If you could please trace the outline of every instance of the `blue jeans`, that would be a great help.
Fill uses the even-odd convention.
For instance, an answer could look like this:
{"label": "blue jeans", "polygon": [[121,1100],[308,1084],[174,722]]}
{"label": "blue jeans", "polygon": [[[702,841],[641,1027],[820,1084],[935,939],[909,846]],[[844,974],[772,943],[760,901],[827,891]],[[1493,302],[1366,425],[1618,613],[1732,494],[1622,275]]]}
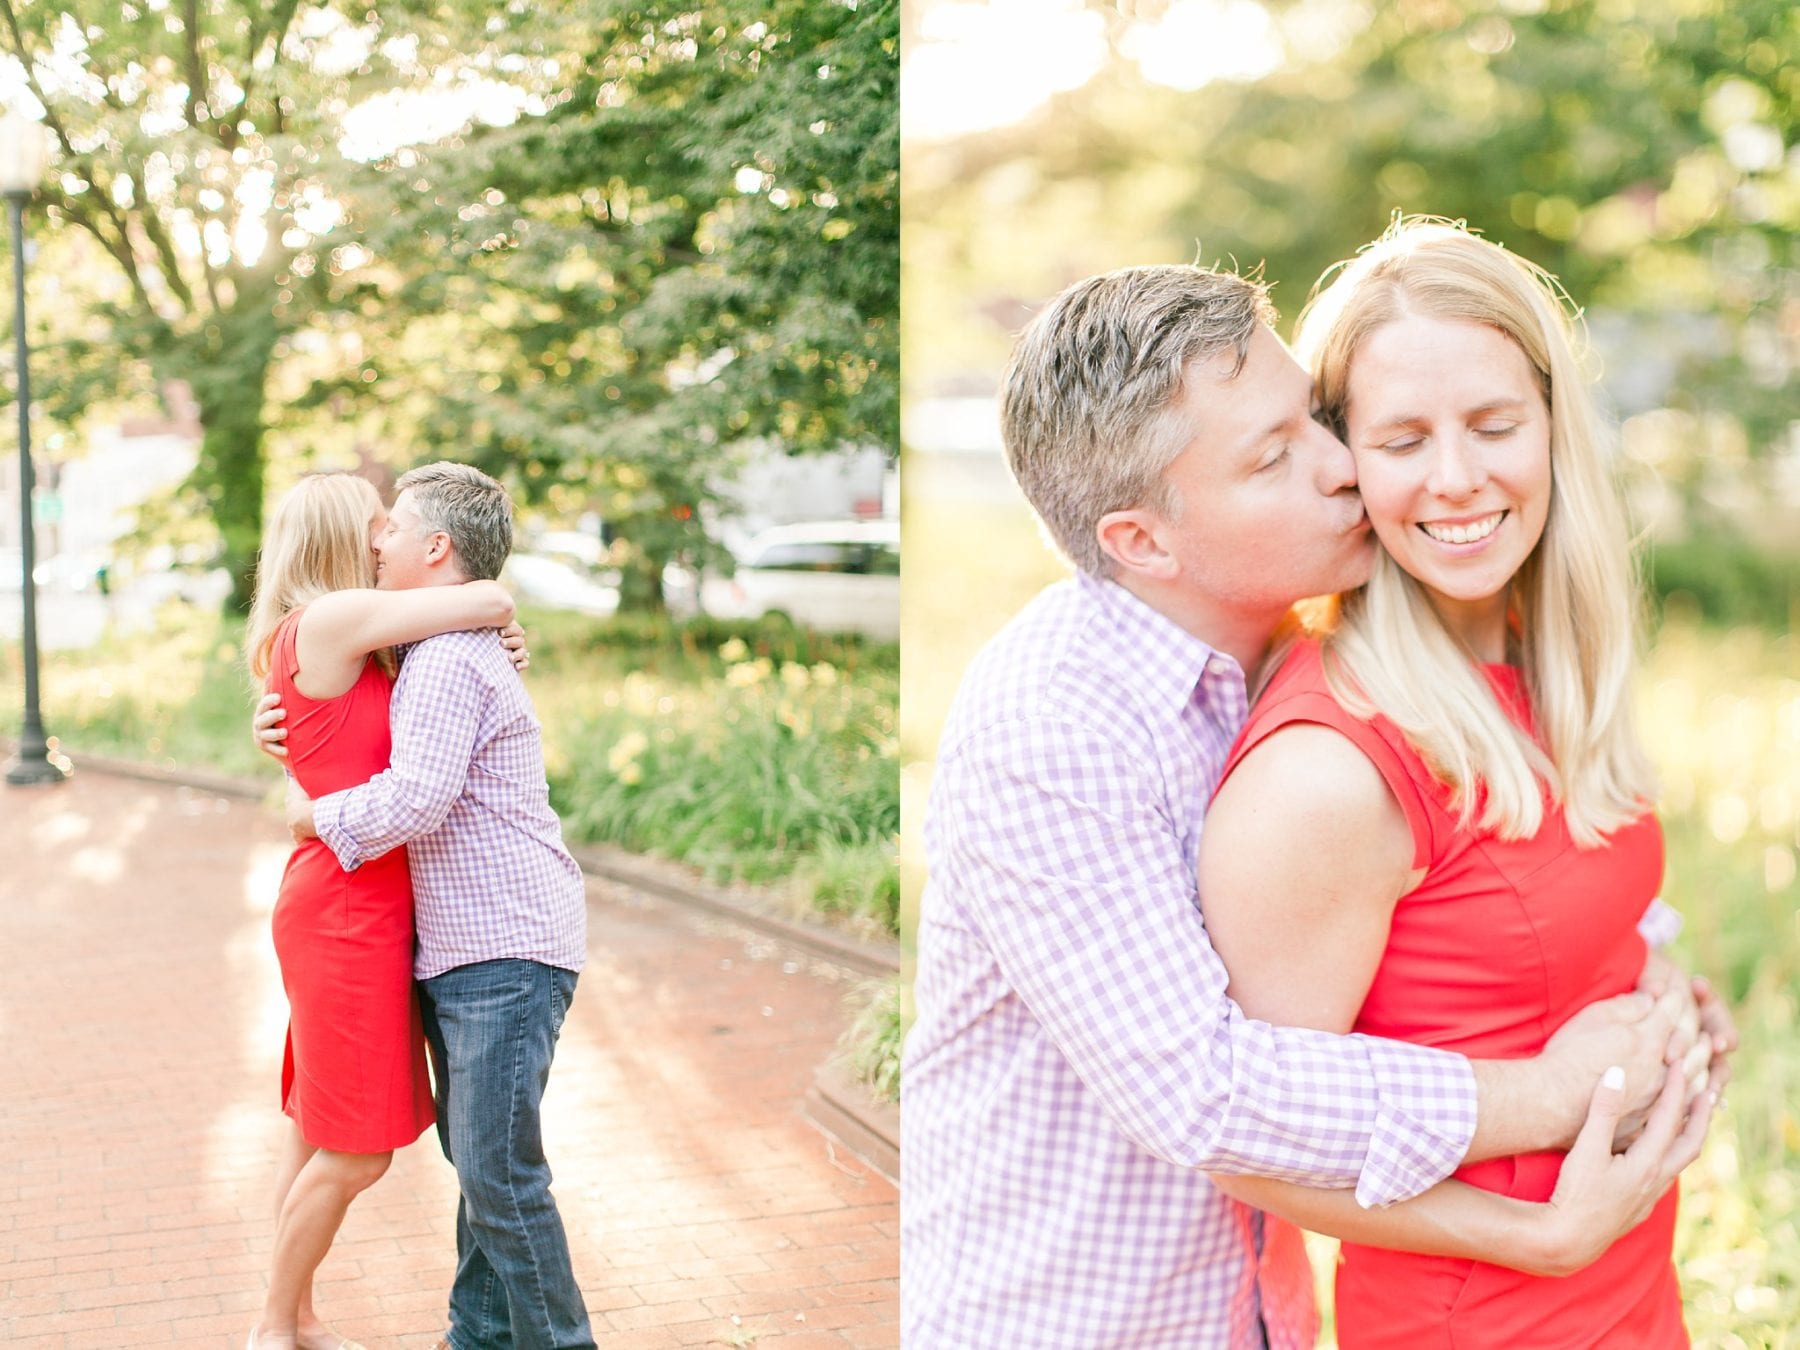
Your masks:
{"label": "blue jeans", "polygon": [[550,1189],[551,1175],[542,1146],[540,1107],[558,1035],[576,986],[576,974],[531,960],[501,959],[459,967],[419,983],[424,1026],[434,1061],[439,1139],[457,1173],[461,1192],[457,1228],[458,1266],[451,1293],[449,1341],[455,1350],[542,1350],[595,1347],[588,1316],[574,1277],[564,1228]]}

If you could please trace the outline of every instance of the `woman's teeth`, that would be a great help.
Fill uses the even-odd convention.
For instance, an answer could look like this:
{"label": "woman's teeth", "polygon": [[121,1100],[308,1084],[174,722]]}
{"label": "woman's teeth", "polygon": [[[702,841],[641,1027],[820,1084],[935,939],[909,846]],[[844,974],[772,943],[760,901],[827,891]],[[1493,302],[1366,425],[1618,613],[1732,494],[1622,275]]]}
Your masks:
{"label": "woman's teeth", "polygon": [[1420,523],[1420,528],[1431,537],[1440,542],[1451,544],[1464,544],[1476,542],[1489,536],[1503,519],[1506,513],[1502,511],[1478,521],[1464,524],[1450,524]]}

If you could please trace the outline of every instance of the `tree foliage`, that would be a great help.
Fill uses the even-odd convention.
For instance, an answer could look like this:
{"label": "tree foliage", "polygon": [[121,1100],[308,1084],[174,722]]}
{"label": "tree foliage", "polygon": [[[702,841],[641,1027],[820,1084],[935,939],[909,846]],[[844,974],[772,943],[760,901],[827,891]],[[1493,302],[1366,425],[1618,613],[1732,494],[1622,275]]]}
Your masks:
{"label": "tree foliage", "polygon": [[703,548],[697,509],[735,443],[766,436],[797,453],[896,435],[898,177],[895,1],[478,4],[473,1],[0,0],[0,60],[53,131],[56,161],[44,197],[53,231],[105,278],[70,278],[85,324],[51,318],[58,339],[46,395],[66,417],[134,374],[188,381],[205,434],[193,485],[209,503],[243,602],[259,535],[270,444],[345,458],[382,440],[404,457],[454,456],[479,462],[533,494],[595,505],[628,536],[639,597],[653,602],[662,558]]}
{"label": "tree foliage", "polygon": [[318,300],[325,271],[319,239],[330,232],[331,182],[341,168],[335,115],[376,75],[370,63],[340,71],[328,51],[349,23],[330,10],[301,9],[296,0],[267,4],[212,0],[39,3],[0,0],[0,43],[22,102],[37,104],[53,140],[53,167],[41,194],[52,226],[80,233],[115,285],[101,286],[90,302],[102,328],[62,349],[51,391],[66,411],[140,356],[160,378],[185,378],[199,403],[204,439],[194,483],[212,509],[242,604],[260,529],[263,483],[263,390],[276,345]]}
{"label": "tree foliage", "polygon": [[728,3],[621,4],[601,9],[582,46],[561,55],[570,80],[544,115],[473,137],[459,154],[427,153],[418,170],[433,196],[395,202],[390,227],[372,242],[395,285],[382,299],[388,351],[410,364],[405,378],[381,381],[392,420],[419,425],[486,466],[518,465],[531,492],[596,507],[617,533],[628,604],[657,605],[664,561],[706,552],[700,507],[746,444],[773,441],[792,454],[897,440],[898,244],[897,20],[893,1]]}

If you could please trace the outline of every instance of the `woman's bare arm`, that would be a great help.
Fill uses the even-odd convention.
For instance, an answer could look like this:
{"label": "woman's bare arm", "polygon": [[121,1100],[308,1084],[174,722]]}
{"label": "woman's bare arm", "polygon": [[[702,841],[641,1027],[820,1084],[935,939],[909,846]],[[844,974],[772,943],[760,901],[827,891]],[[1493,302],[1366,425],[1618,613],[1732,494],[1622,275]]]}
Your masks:
{"label": "woman's bare arm", "polygon": [[1229,992],[1247,1016],[1273,1023],[1347,1033],[1355,1021],[1386,944],[1393,909],[1399,897],[1416,884],[1411,831],[1397,801],[1375,767],[1353,743],[1336,731],[1311,723],[1283,727],[1249,751],[1220,789],[1207,815],[1200,849],[1199,892],[1208,935],[1230,974]]}
{"label": "woman's bare arm", "polygon": [[1553,1197],[1543,1204],[1520,1201],[1449,1180],[1416,1197],[1383,1209],[1364,1209],[1349,1190],[1326,1190],[1260,1177],[1214,1176],[1214,1185],[1234,1198],[1313,1230],[1358,1243],[1417,1253],[1480,1260],[1543,1276],[1568,1276],[1588,1264],[1646,1217],[1682,1169],[1698,1156],[1718,1093],[1715,1086],[1687,1108],[1684,1079],[1677,1068],[1670,1068],[1644,1131],[1625,1153],[1614,1155],[1611,1143],[1626,1105],[1622,1070],[1595,1090],[1586,1123],[1563,1164]]}
{"label": "woman's bare arm", "polygon": [[342,694],[353,684],[367,654],[384,648],[462,629],[499,628],[513,621],[514,603],[510,593],[496,581],[480,580],[460,584],[397,590],[356,589],[330,593],[310,603],[302,614],[296,636],[296,654],[300,669],[296,685],[311,698],[328,698]]}

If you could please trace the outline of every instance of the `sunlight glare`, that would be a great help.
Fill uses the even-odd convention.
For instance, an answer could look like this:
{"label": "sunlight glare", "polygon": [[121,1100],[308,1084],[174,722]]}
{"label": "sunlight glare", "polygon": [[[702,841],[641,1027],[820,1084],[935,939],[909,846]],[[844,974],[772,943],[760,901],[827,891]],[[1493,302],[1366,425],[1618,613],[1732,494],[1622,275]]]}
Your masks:
{"label": "sunlight glare", "polygon": [[289,844],[271,844],[258,845],[249,856],[244,875],[244,897],[248,913],[265,917],[272,913],[289,856],[294,851]]}
{"label": "sunlight glare", "polygon": [[309,7],[303,11],[299,23],[299,36],[312,45],[306,57],[309,64],[324,75],[348,75],[365,62],[373,49],[376,30],[373,26],[357,26],[334,11],[321,7]]}
{"label": "sunlight glare", "polygon": [[75,842],[90,832],[92,825],[90,818],[73,811],[61,811],[46,818],[39,823],[37,831],[37,843],[49,850]]}
{"label": "sunlight glare", "polygon": [[215,266],[223,266],[232,258],[232,240],[223,222],[215,217],[206,219],[201,229],[201,237],[205,245],[208,262]]}
{"label": "sunlight glare", "polygon": [[345,218],[344,204],[328,196],[315,185],[309,185],[295,202],[292,213],[295,226],[309,235],[318,236],[328,233]]}
{"label": "sunlight glare", "polygon": [[246,214],[240,218],[232,237],[231,251],[238,261],[247,266],[254,266],[261,257],[266,247],[269,233],[264,218],[260,215]]}
{"label": "sunlight glare", "polygon": [[1218,79],[1255,81],[1280,67],[1284,53],[1279,34],[1268,12],[1254,0],[1175,0],[1155,23],[1135,23],[1120,41],[1120,50],[1135,61],[1147,80],[1188,92]]}
{"label": "sunlight glare", "polygon": [[521,112],[542,112],[542,99],[520,87],[480,77],[428,90],[393,90],[370,98],[350,109],[342,119],[339,148],[347,158],[368,161],[389,156],[401,147],[442,140],[462,130],[472,119],[493,126],[511,125]]}
{"label": "sunlight glare", "polygon": [[910,50],[902,70],[901,113],[903,136],[940,139],[1017,122],[1057,94],[1081,87],[1103,66],[1107,52],[1103,17],[1074,0],[995,0],[990,4],[951,3],[935,6],[922,17],[920,42]]}

